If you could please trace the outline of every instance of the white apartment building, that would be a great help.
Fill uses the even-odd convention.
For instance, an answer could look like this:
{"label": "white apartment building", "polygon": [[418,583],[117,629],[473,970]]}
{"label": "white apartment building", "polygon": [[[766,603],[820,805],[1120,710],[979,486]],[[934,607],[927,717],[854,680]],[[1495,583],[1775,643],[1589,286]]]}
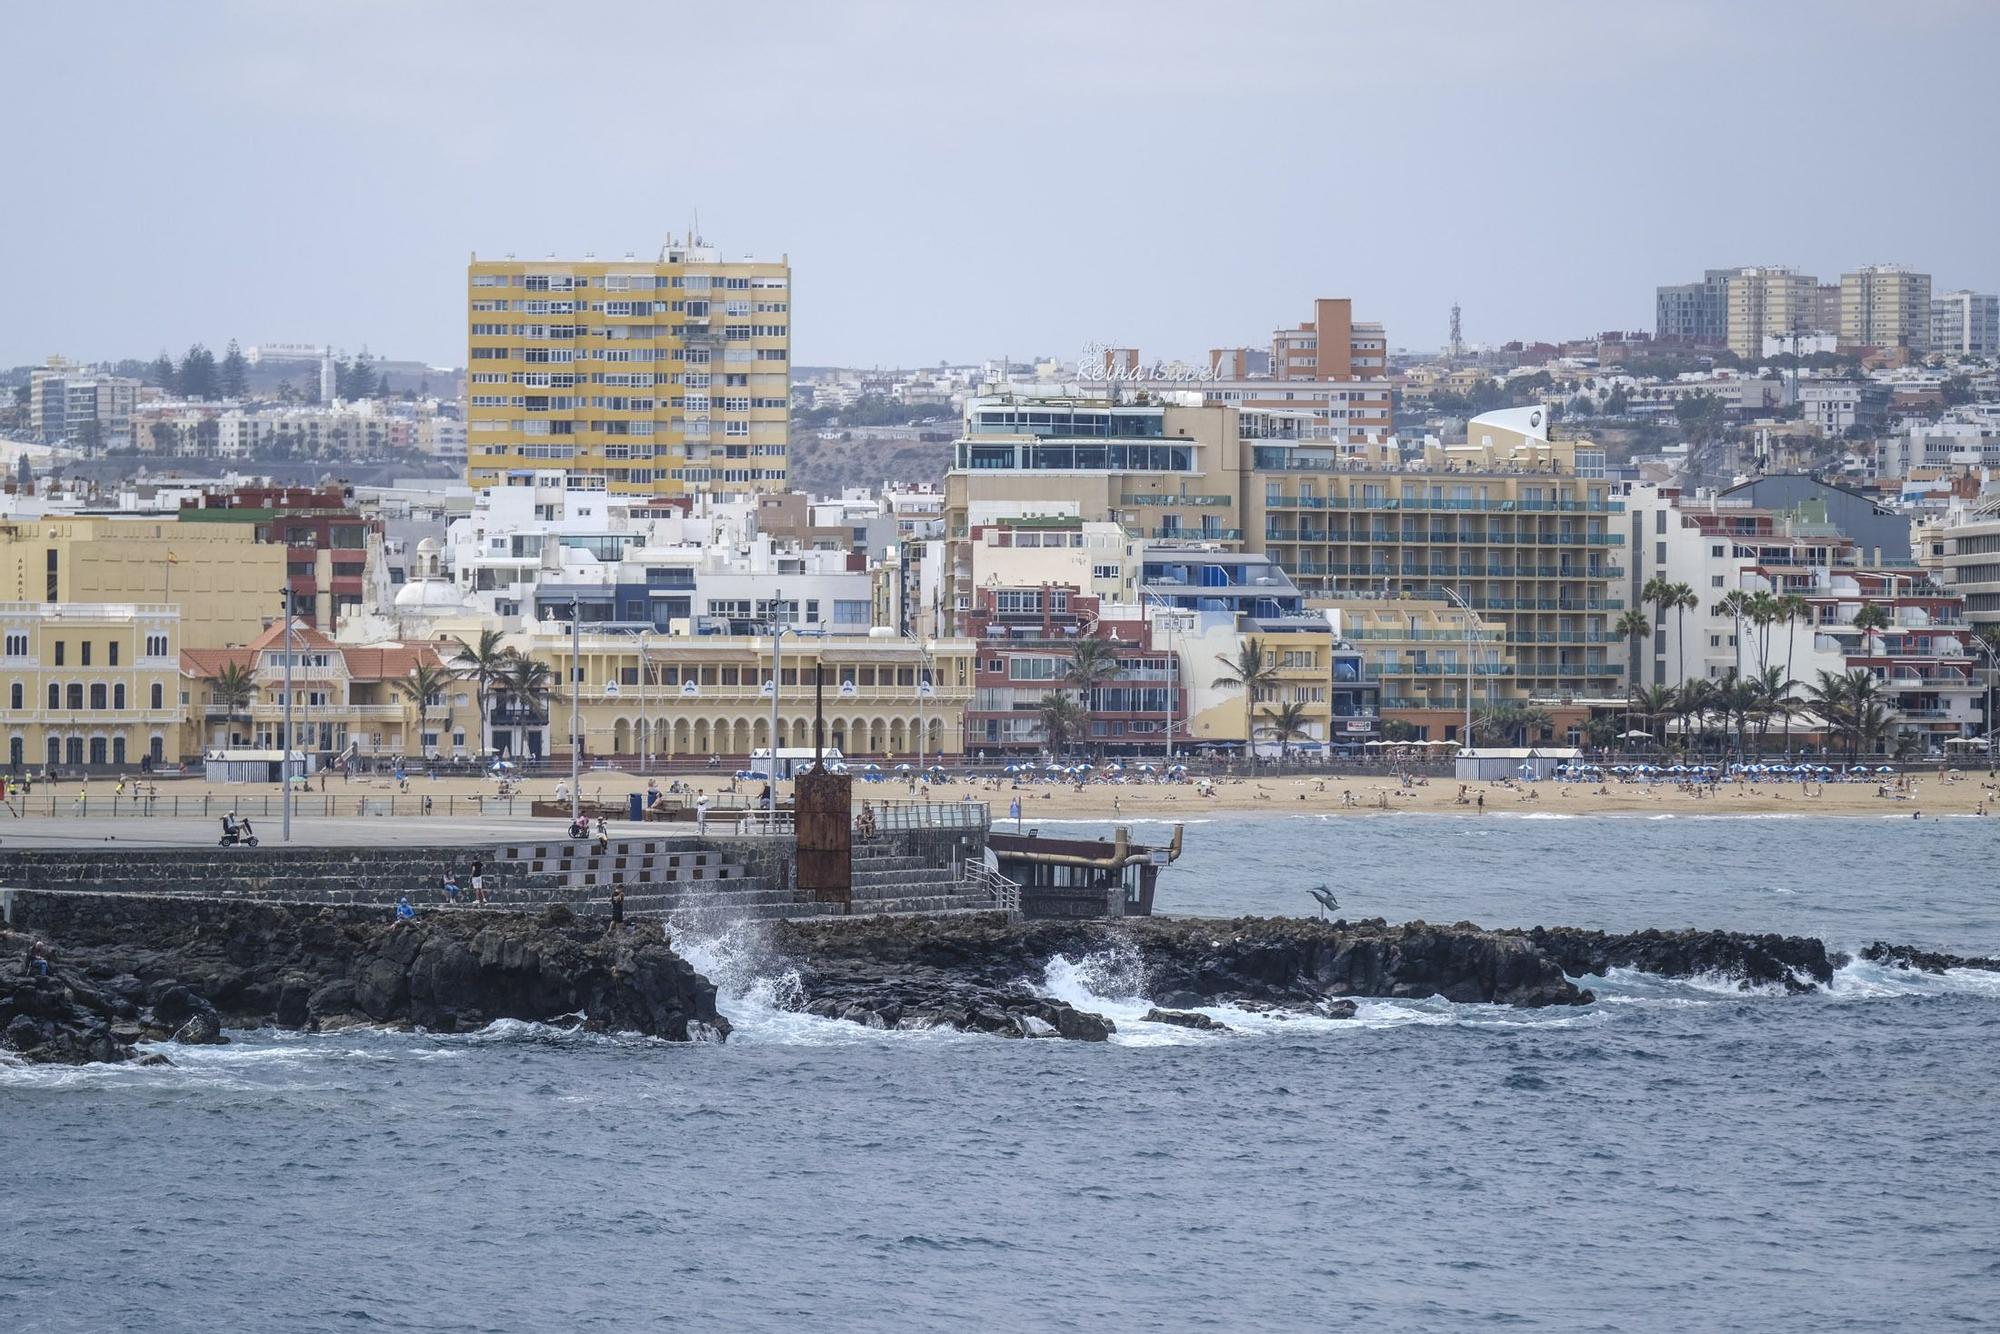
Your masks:
{"label": "white apartment building", "polygon": [[1990,357],[2000,353],[2000,295],[1978,293],[1961,289],[1933,297],[1930,306],[1930,350],[1958,357]]}

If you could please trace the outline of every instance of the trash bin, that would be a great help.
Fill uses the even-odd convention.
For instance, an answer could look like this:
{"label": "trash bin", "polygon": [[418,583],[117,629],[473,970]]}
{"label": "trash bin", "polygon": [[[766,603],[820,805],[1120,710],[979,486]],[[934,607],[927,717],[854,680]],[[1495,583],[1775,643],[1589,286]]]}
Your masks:
{"label": "trash bin", "polygon": [[628,794],[628,819],[634,822],[642,822],[644,817],[643,798],[641,793],[634,792]]}

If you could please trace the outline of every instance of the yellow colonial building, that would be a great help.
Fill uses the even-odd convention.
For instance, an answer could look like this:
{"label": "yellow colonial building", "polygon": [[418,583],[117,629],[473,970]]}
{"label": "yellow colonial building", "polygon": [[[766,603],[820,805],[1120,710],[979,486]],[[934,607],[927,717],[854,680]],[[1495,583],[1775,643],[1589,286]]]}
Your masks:
{"label": "yellow colonial building", "polygon": [[713,246],[671,241],[653,258],[559,260],[472,259],[468,269],[467,481],[474,488],[506,485],[537,470],[559,469],[588,486],[623,495],[678,495],[696,491],[784,490],[789,424],[790,273],[787,261],[724,260]]}
{"label": "yellow colonial building", "polygon": [[[584,753],[594,756],[741,757],[768,746],[770,738],[772,643],[770,636],[648,636],[583,632],[576,706]],[[801,748],[813,745],[814,669],[818,663],[824,682],[826,744],[853,758],[913,759],[921,737],[924,756],[962,753],[964,711],[970,699],[975,644],[964,639],[923,642],[898,636],[785,635],[778,674],[779,747]],[[490,712],[494,748],[515,755],[568,754],[572,703],[567,683],[572,657],[570,635],[546,624],[526,636],[509,636],[509,645],[551,665],[551,694],[532,709],[503,695]]]}
{"label": "yellow colonial building", "polygon": [[181,725],[185,715],[177,675],[179,620],[176,608],[158,603],[122,603],[0,602],[0,687],[6,707],[0,720],[9,771],[56,766],[67,771],[88,766],[114,769],[176,763],[181,757]]}

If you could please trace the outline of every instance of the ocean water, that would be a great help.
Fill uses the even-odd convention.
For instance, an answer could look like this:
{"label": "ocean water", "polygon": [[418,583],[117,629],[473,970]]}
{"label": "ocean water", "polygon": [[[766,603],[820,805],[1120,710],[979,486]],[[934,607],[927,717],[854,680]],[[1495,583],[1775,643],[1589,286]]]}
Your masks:
{"label": "ocean water", "polygon": [[[1135,963],[1114,953],[1050,960],[1035,984],[1119,1020],[1110,1045],[877,1031],[798,1014],[793,980],[746,967],[742,935],[687,941],[739,1028],[726,1046],[684,1046],[504,1024],[472,1036],[239,1034],[231,1046],[175,1052],[176,1070],[0,1068],[0,1160],[9,1188],[0,1269],[0,1330],[1194,1329],[1923,1330],[1990,1325],[1999,1284],[2000,974],[1918,977],[1853,963],[1818,997],[1742,994],[1721,979],[1589,978],[1599,1003],[1561,1012],[1364,1001],[1355,1020],[1284,1019],[1217,1008],[1226,1035],[1146,1025]],[[1546,820],[1399,816],[1338,822],[1265,816],[1189,827],[1187,856],[1162,879],[1163,909],[1214,914],[1303,912],[1306,884],[1331,883],[1351,915],[1611,926],[1695,924],[1821,932],[1845,947],[1876,937],[2000,954],[2000,822]]]}

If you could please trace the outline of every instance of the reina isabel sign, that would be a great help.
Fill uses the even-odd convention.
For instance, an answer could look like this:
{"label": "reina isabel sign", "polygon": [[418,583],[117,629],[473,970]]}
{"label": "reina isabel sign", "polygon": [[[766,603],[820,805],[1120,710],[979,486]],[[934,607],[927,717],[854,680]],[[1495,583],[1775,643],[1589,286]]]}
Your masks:
{"label": "reina isabel sign", "polygon": [[1213,383],[1220,380],[1219,367],[1202,368],[1156,361],[1150,365],[1114,366],[1107,359],[1107,352],[1115,350],[1095,342],[1086,343],[1077,363],[1077,378],[1082,381],[1141,383]]}

